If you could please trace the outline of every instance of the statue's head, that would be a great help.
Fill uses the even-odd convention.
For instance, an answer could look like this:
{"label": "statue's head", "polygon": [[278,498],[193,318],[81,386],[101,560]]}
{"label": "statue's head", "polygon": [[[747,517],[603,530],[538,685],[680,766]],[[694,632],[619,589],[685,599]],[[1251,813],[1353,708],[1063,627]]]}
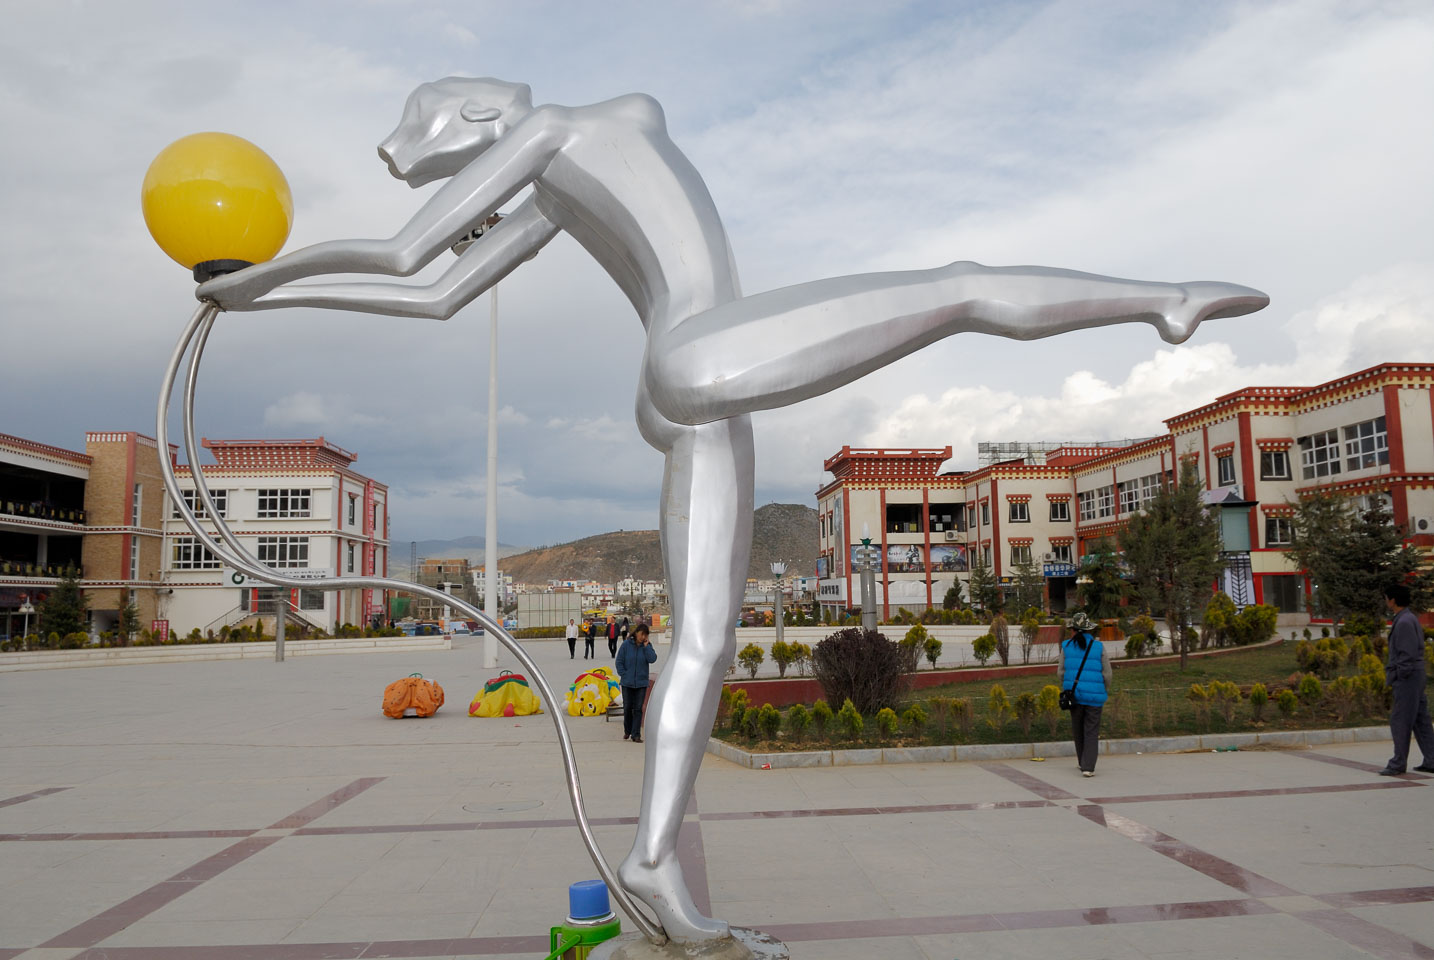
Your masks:
{"label": "statue's head", "polygon": [[378,147],[379,156],[387,163],[393,175],[415,187],[456,174],[532,109],[530,87],[494,79],[452,77],[421,85],[408,97],[400,124]]}

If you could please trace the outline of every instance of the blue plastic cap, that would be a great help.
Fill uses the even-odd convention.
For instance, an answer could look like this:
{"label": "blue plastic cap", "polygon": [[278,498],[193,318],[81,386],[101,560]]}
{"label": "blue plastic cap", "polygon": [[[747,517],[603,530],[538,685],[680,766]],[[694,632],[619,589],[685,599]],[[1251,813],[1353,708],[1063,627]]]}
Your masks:
{"label": "blue plastic cap", "polygon": [[581,881],[571,884],[569,889],[570,915],[573,919],[591,919],[606,916],[611,912],[608,890],[603,881],[599,879]]}

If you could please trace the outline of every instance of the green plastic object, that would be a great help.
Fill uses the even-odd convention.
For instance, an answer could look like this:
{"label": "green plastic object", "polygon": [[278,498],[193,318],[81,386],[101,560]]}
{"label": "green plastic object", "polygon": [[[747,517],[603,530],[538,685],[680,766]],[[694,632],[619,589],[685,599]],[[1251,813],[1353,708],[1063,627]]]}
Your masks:
{"label": "green plastic object", "polygon": [[550,953],[544,960],[585,960],[596,946],[619,935],[621,931],[620,921],[610,913],[604,922],[574,921],[571,917],[563,924],[550,928]]}

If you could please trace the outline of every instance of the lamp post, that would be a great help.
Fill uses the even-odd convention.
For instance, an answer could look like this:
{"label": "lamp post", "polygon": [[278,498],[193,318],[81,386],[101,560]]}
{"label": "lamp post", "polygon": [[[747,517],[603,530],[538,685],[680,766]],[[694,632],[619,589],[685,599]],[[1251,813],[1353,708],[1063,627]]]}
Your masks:
{"label": "lamp post", "polygon": [[863,523],[860,580],[861,588],[862,622],[863,630],[875,632],[877,625],[875,598],[875,577],[869,526]]}
{"label": "lamp post", "polygon": [[22,628],[22,637],[28,637],[28,620],[30,615],[36,612],[34,607],[27,598],[22,603],[18,610],[24,617],[24,624]]}
{"label": "lamp post", "polygon": [[786,562],[778,560],[771,562],[770,567],[775,579],[774,619],[775,633],[775,643],[783,643],[783,636],[782,589],[781,579],[784,575],[788,566]]}

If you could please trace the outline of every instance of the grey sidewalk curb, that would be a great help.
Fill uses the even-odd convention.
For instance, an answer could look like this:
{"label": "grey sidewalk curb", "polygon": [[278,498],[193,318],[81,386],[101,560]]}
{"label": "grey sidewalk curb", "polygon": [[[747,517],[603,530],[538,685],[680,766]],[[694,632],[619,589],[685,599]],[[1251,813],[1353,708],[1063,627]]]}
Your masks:
{"label": "grey sidewalk curb", "polygon": [[[273,659],[275,644],[269,641],[245,643],[181,644],[159,646],[33,651],[0,654],[0,673],[68,668],[200,661],[252,659]],[[295,656],[365,653],[405,653],[447,650],[452,648],[451,635],[421,637],[335,638],[316,640],[285,640],[285,656]]]}
{"label": "grey sidewalk curb", "polygon": [[[925,763],[1004,760],[1074,756],[1074,747],[1070,741],[1055,741],[1007,744],[987,744],[766,753],[752,753],[715,738],[709,738],[706,752],[752,770],[896,763]],[[1100,754],[1171,753],[1234,747],[1302,748],[1320,745],[1388,740],[1390,735],[1387,725],[1336,729],[1208,734],[1170,737],[1101,740]]]}

